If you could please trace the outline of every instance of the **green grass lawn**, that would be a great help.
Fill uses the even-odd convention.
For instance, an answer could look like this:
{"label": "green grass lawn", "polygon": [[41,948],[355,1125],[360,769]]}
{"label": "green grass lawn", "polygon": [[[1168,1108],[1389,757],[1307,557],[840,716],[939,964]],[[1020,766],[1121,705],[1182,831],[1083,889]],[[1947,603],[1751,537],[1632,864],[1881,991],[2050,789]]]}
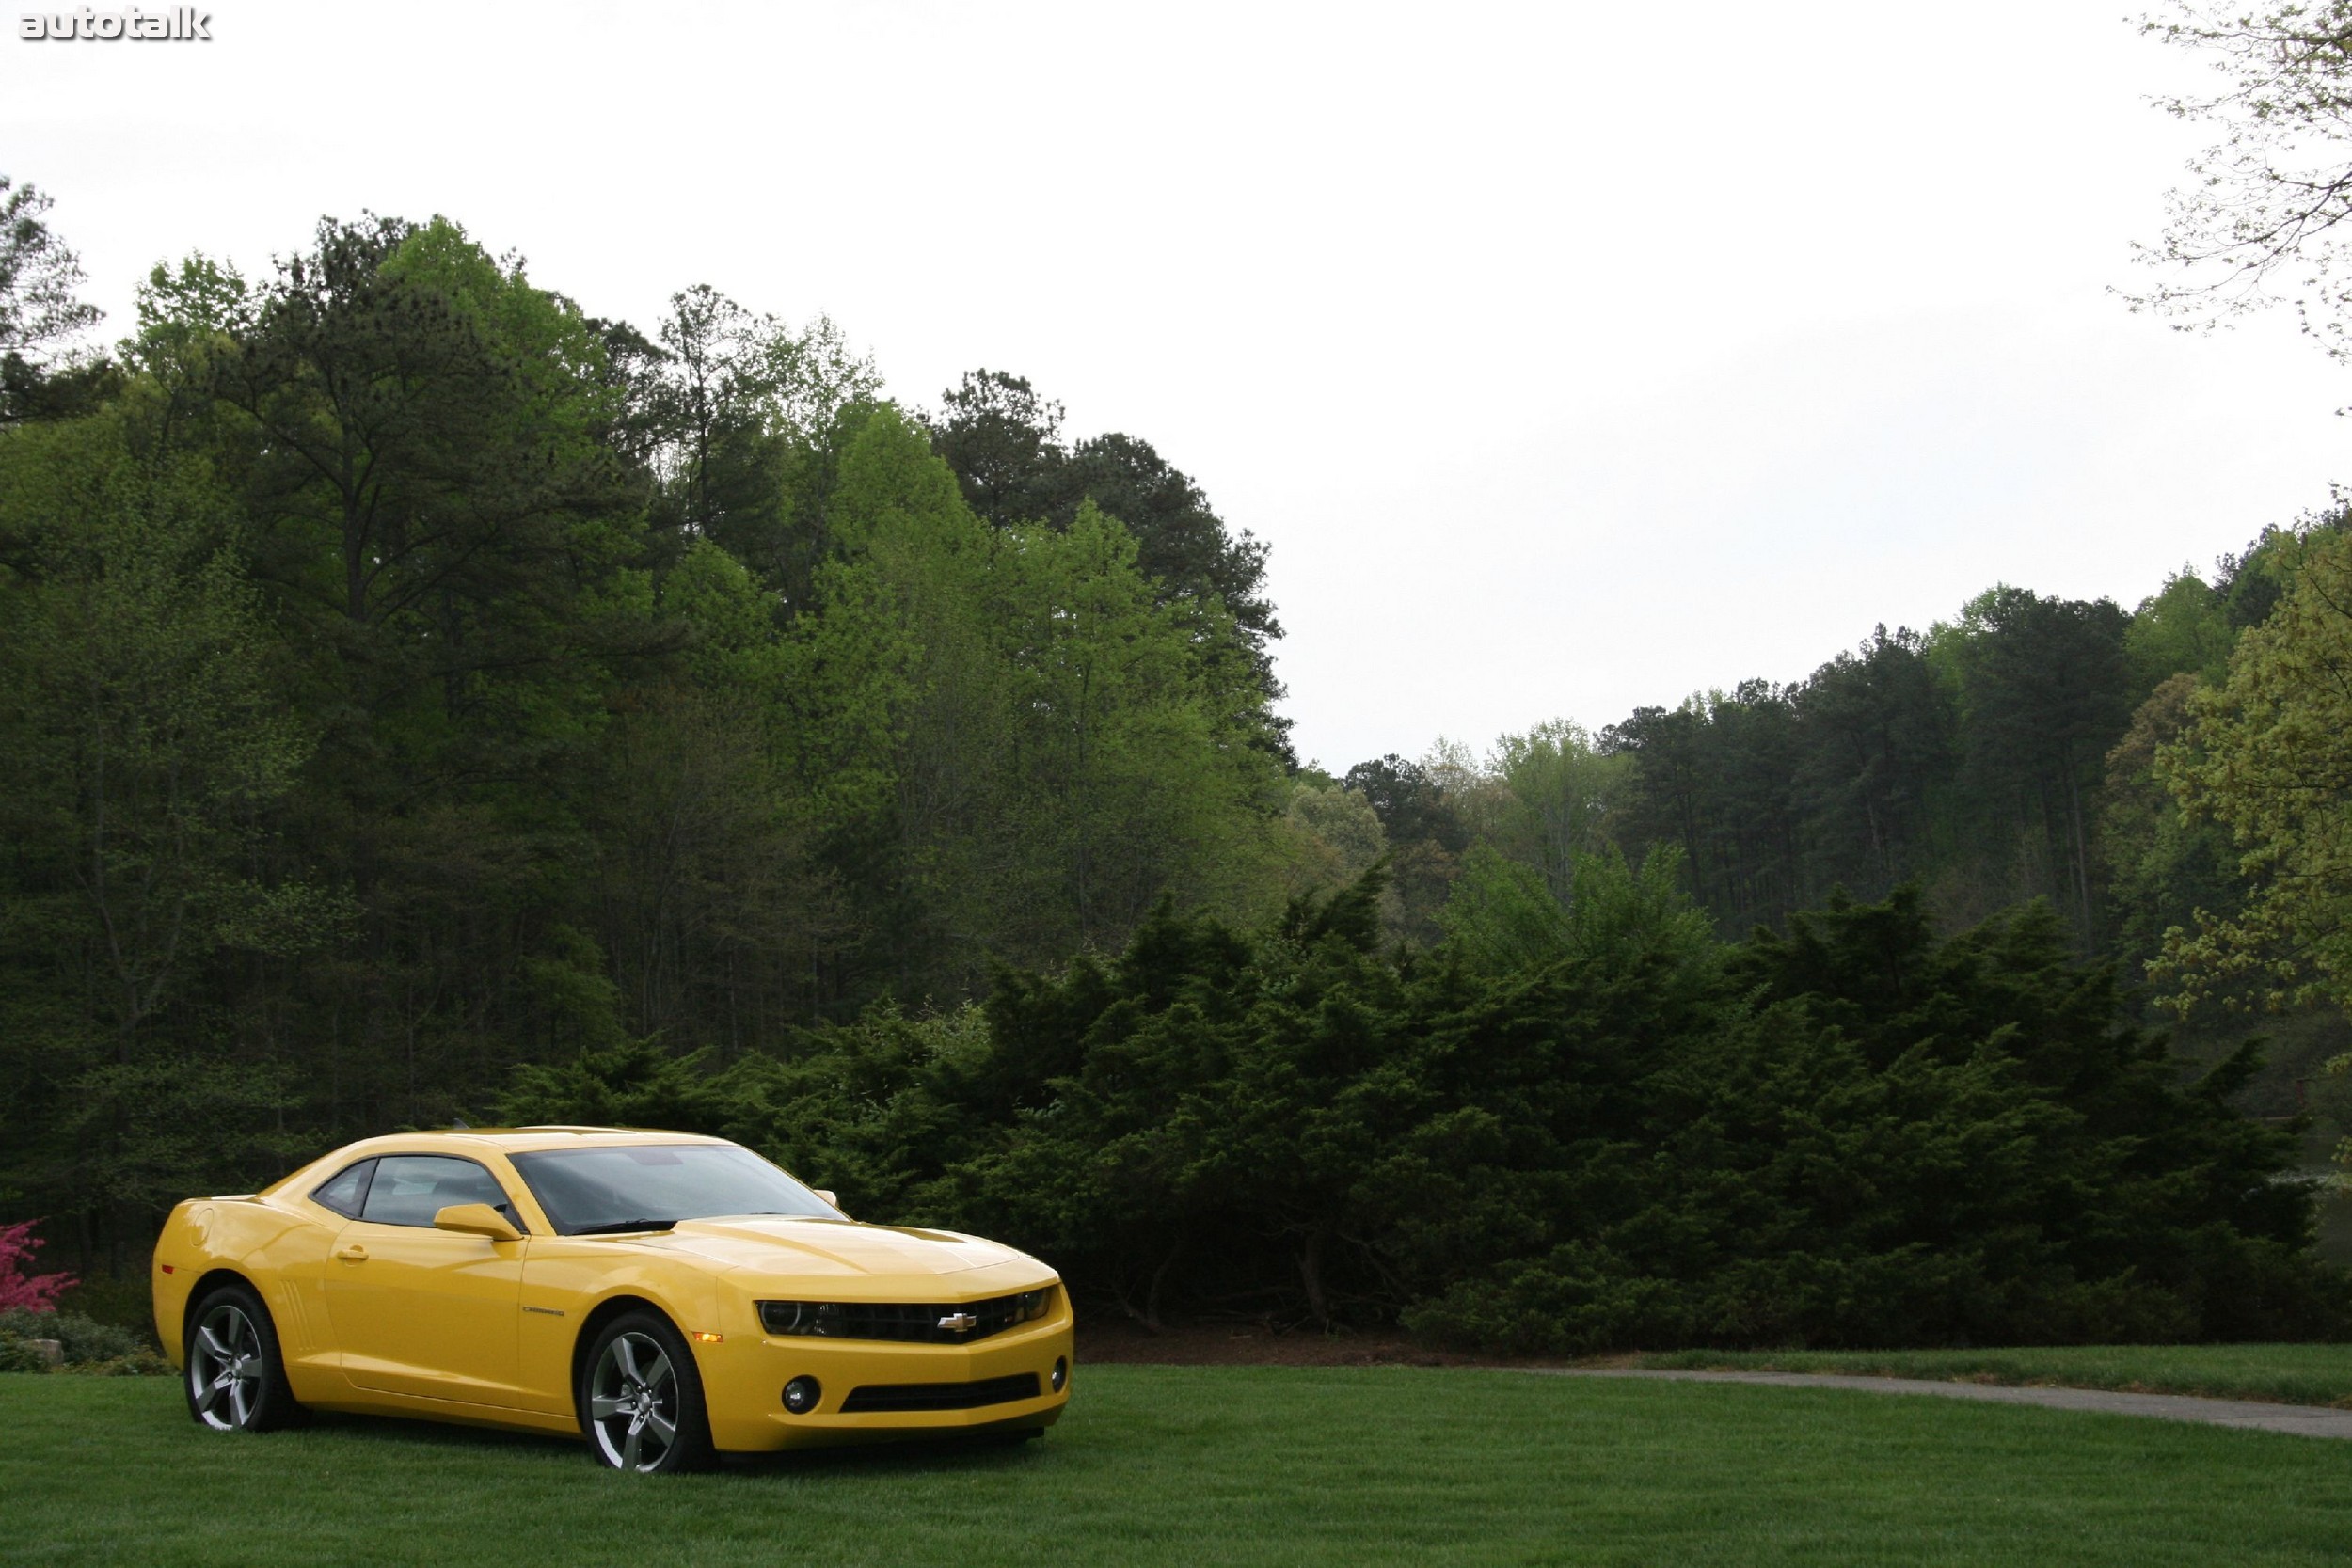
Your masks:
{"label": "green grass lawn", "polygon": [[195,1427],[170,1381],[0,1375],[0,1561],[31,1563],[448,1564],[995,1564],[1982,1563],[2340,1563],[2352,1532],[2352,1445],[2123,1418],[1831,1391],[1588,1380],[1455,1369],[1086,1369],[1069,1418],[1040,1445],[985,1450],[880,1450],[773,1462],[669,1481],[623,1478],[595,1468],[578,1445],[401,1422],[346,1419],[264,1437],[218,1436]]}
{"label": "green grass lawn", "polygon": [[2229,1345],[2048,1347],[1975,1351],[1805,1352],[1751,1353],[1681,1352],[1639,1356],[1635,1365],[1656,1368],[1831,1372],[2186,1394],[2352,1408],[2352,1344],[2255,1344]]}

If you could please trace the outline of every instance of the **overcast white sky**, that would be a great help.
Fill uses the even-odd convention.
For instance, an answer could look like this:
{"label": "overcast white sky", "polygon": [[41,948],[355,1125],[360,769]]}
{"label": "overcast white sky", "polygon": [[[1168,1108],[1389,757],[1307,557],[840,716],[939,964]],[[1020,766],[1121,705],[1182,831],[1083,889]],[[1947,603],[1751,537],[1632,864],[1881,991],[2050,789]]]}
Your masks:
{"label": "overcast white sky", "polygon": [[1750,675],[1794,680],[1881,622],[1924,626],[1994,581],[2134,603],[2175,570],[2324,502],[2343,468],[2352,380],[2280,320],[2201,338],[2127,313],[2106,286],[2136,283],[2128,243],[2155,235],[2162,196],[2201,137],[2146,104],[2196,68],[2136,33],[2110,0],[1936,7],[1819,4],[1450,6],[781,4],[321,6],[220,0],[206,44],[0,43],[0,171],[47,189],[117,333],[146,267],[197,247],[261,272],[326,213],[447,214],[592,309],[651,326],[670,291],[702,280],[793,320],[827,310],[875,355],[896,395],[927,404],[966,367],[1010,369],[1068,404],[1073,433],[1137,433],[1200,481],[1224,516],[1269,541],[1299,749],[1329,766],[1569,717],[1593,726]]}

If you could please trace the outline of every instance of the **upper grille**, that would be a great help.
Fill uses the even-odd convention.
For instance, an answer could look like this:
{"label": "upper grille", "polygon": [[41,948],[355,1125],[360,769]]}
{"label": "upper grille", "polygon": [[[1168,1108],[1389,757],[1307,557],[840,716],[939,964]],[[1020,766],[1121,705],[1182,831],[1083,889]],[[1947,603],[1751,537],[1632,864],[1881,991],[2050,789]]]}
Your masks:
{"label": "upper grille", "polygon": [[1045,1316],[1049,1307],[1052,1287],[977,1302],[917,1304],[763,1302],[758,1305],[763,1325],[770,1334],[925,1343],[967,1344]]}
{"label": "upper grille", "polygon": [[1036,1372],[1027,1372],[966,1384],[869,1385],[857,1387],[843,1401],[842,1413],[962,1410],[1039,1398],[1040,1383]]}

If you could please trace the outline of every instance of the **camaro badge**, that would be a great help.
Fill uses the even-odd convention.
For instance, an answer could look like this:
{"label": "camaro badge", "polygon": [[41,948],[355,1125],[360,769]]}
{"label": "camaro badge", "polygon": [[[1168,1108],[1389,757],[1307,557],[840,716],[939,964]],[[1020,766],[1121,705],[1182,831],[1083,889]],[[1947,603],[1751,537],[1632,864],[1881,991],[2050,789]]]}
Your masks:
{"label": "camaro badge", "polygon": [[952,1332],[966,1332],[977,1326],[978,1320],[976,1315],[966,1312],[958,1312],[939,1318],[937,1325],[940,1329]]}

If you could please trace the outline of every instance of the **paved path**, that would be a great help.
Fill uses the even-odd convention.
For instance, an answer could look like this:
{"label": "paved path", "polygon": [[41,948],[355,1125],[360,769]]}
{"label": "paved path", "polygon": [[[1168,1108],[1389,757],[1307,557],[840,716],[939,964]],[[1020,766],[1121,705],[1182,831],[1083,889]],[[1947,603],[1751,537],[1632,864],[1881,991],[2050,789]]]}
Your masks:
{"label": "paved path", "polygon": [[1886,1394],[1910,1394],[2158,1418],[2228,1427],[2257,1429],[2305,1436],[2352,1439],[2352,1411],[2257,1402],[2057,1387],[2019,1386],[1852,1375],[1620,1369],[1526,1369],[1544,1375],[1754,1384],[1796,1387],[1846,1389]]}

